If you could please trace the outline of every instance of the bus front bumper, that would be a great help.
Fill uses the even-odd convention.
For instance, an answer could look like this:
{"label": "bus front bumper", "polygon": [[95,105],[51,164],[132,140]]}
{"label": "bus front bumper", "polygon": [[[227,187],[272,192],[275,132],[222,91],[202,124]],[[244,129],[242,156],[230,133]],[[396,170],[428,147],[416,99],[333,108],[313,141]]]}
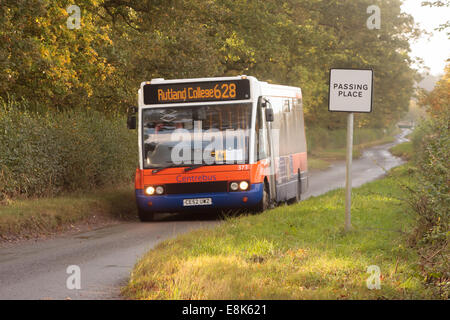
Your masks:
{"label": "bus front bumper", "polygon": [[[263,193],[263,186],[262,182],[257,184],[252,184],[250,190],[246,191],[230,192],[222,192],[191,194],[176,194],[153,196],[144,195],[144,190],[136,190],[136,197],[137,205],[140,210],[151,212],[170,212],[193,211],[198,211],[218,209],[228,209],[249,208],[253,208],[261,201]],[[206,198],[211,198],[212,204],[208,205],[184,206],[183,204],[185,199],[204,199]]]}

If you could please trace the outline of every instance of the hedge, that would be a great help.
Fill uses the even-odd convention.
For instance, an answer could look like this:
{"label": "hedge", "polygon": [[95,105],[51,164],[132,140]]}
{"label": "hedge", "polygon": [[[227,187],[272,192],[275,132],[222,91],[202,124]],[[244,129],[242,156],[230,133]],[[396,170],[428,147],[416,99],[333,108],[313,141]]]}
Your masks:
{"label": "hedge", "polygon": [[45,196],[57,194],[64,191],[83,190],[110,184],[120,183],[132,180],[137,162],[137,140],[135,131],[129,131],[126,127],[126,120],[124,115],[104,115],[99,112],[90,110],[76,110],[61,112],[52,111],[38,112],[27,111],[27,102],[7,101],[0,101],[0,200],[23,195],[28,197],[33,196]]}

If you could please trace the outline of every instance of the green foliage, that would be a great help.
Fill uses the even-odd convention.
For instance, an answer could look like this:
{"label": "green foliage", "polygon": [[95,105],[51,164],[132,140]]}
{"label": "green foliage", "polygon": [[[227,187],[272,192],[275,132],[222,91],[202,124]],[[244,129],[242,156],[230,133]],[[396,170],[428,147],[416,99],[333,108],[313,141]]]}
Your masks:
{"label": "green foliage", "polygon": [[28,105],[25,100],[19,103],[11,99],[7,102],[2,102],[0,106],[0,198],[7,198],[25,194],[29,196],[37,196],[55,194],[64,190],[88,189],[99,186],[132,180],[137,160],[136,133],[128,131],[125,125],[126,121],[123,116],[107,117],[96,111],[86,111],[74,110],[56,113],[49,111],[42,113],[28,111]]}
{"label": "green foliage", "polygon": [[93,0],[81,0],[76,2],[81,9],[81,28],[72,30],[67,28],[66,23],[68,16],[66,9],[73,2],[65,0],[53,1],[21,0],[17,1],[3,0],[0,7],[0,96],[6,99],[7,92],[12,93],[19,97],[23,97],[32,103],[31,107],[42,105],[60,110],[72,109],[81,106],[95,108],[99,110],[114,110],[120,102],[113,82],[116,75],[114,66],[108,62],[108,56],[106,52],[111,49],[112,44],[108,33],[111,28],[100,20],[96,13],[100,2]]}
{"label": "green foliage", "polygon": [[449,239],[450,233],[449,225],[450,221],[450,132],[449,128],[450,118],[449,92],[448,92],[450,68],[447,66],[445,75],[435,88],[426,98],[422,100],[422,104],[426,103],[427,109],[430,116],[427,120],[423,121],[413,135],[414,162],[416,167],[417,188],[411,190],[410,203],[417,216],[417,223],[412,239],[422,257],[422,266],[428,282],[436,284],[438,294],[447,299],[450,291]]}
{"label": "green foliage", "polygon": [[[76,3],[81,9],[81,29],[69,30],[66,26],[68,0],[44,1],[2,0],[0,10],[0,94],[4,99],[9,91],[31,102],[62,110],[88,106],[100,111],[124,110],[127,106],[136,104],[136,93],[140,82],[158,77],[171,78],[201,77],[246,74],[271,82],[303,87],[306,119],[309,124],[325,126],[332,129],[345,127],[345,115],[327,112],[328,69],[332,67],[372,67],[375,72],[374,112],[369,116],[361,116],[357,121],[357,126],[385,128],[392,125],[405,114],[412,91],[415,73],[410,67],[408,39],[418,35],[411,17],[400,12],[401,0],[385,1],[362,0],[346,1],[287,0],[247,1],[221,0],[126,0],[81,0]],[[380,30],[370,30],[366,27],[367,7],[374,4],[381,8],[382,26]]]}
{"label": "green foliage", "polygon": [[449,121],[450,119],[448,115],[441,118],[430,119],[422,123],[413,137],[413,144],[415,152],[415,162],[417,166],[417,175],[419,180],[418,189],[413,192],[413,202],[415,210],[419,215],[419,225],[418,236],[423,242],[438,243],[444,241],[448,241],[449,234],[450,204],[450,171],[449,167],[450,159],[450,142]]}

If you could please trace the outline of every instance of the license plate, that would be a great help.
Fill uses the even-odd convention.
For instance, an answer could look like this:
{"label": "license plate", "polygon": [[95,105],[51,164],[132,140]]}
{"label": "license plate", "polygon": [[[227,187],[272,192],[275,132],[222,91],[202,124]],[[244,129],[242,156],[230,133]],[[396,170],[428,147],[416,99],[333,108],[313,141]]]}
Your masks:
{"label": "license plate", "polygon": [[211,205],[212,203],[212,199],[210,198],[199,198],[197,199],[184,199],[183,202],[183,206],[196,206]]}

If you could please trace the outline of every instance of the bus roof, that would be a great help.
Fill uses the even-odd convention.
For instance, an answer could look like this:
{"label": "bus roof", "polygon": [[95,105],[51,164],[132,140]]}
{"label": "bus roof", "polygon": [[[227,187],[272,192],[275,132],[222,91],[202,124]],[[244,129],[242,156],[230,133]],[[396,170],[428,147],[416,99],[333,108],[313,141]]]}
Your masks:
{"label": "bus roof", "polygon": [[298,87],[280,85],[270,84],[266,82],[260,82],[261,90],[261,95],[266,96],[271,96],[286,97],[297,98],[301,99],[302,97],[302,93],[300,88]]}
{"label": "bus roof", "polygon": [[173,79],[155,78],[150,81],[143,82],[141,83],[141,87],[146,84],[161,84],[168,83],[166,84],[173,83],[183,83],[196,82],[217,81],[237,80],[242,79],[252,79],[258,81],[257,79],[251,76],[241,75],[238,76],[222,77],[195,78],[175,79]]}

